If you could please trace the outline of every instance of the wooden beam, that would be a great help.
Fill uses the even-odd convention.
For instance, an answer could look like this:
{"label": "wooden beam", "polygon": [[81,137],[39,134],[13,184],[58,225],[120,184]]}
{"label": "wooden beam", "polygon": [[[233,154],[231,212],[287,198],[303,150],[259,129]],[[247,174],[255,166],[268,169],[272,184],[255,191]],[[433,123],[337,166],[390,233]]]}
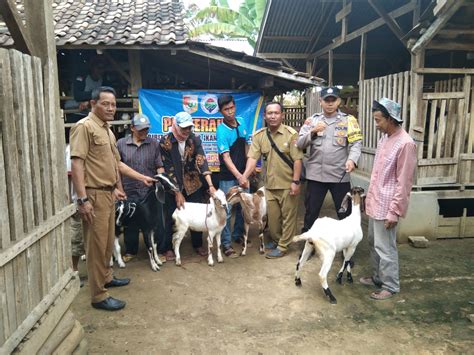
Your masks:
{"label": "wooden beam", "polygon": [[414,7],[412,22],[412,27],[415,27],[419,22],[421,11],[421,0],[416,0],[415,9]]}
{"label": "wooden beam", "polygon": [[450,74],[474,74],[474,68],[421,68],[414,70],[415,73],[422,74],[443,74],[441,75]]}
{"label": "wooden beam", "polygon": [[438,16],[435,20],[426,31],[418,40],[411,49],[411,52],[415,54],[420,53],[422,49],[426,48],[427,46],[447,22],[457,11],[463,4],[465,0],[458,0],[456,1],[449,2],[450,6],[445,12]]}
{"label": "wooden beam", "polygon": [[[348,21],[347,15],[343,17],[341,27],[341,41],[345,41],[346,35],[347,35]],[[343,0],[343,4],[344,8],[345,8],[352,5],[351,1],[348,6],[347,4],[347,0]]]}
{"label": "wooden beam", "polygon": [[31,39],[27,26],[24,25],[20,16],[17,10],[15,0],[0,0],[0,12],[5,23],[14,41],[14,45],[15,49],[27,54],[33,55],[35,52],[35,47]]}
{"label": "wooden beam", "polygon": [[119,64],[116,60],[111,57],[105,50],[103,54],[111,64],[114,69],[118,72],[119,72],[122,77],[123,77],[131,86],[132,82],[130,75],[127,73],[125,71]]}
{"label": "wooden beam", "polygon": [[[128,53],[129,67],[131,91],[132,96],[138,96],[138,91],[142,86],[141,66],[140,57],[140,51],[134,50],[129,50]],[[133,108],[139,108],[139,103],[138,99],[133,99]]]}
{"label": "wooden beam", "polygon": [[371,6],[377,13],[385,22],[386,24],[395,35],[403,44],[405,47],[406,45],[404,39],[403,41],[404,34],[397,22],[389,15],[377,0],[368,0],[368,1]]}
{"label": "wooden beam", "polygon": [[342,9],[335,15],[335,22],[337,23],[344,19],[351,13],[352,9],[352,2],[347,3],[349,4],[344,4]]}
{"label": "wooden beam", "polygon": [[282,58],[291,59],[302,59],[306,60],[308,56],[306,55],[308,54],[296,53],[258,53],[258,56],[261,57],[268,59],[284,59]]}
{"label": "wooden beam", "polygon": [[331,50],[329,51],[328,64],[328,76],[329,86],[332,86],[333,84],[333,50]]}
{"label": "wooden beam", "polygon": [[[338,47],[344,43],[348,42],[360,36],[364,33],[367,33],[385,24],[384,19],[380,18],[352,32],[346,36],[346,39],[343,43],[339,38],[341,37],[336,37],[331,44],[324,47],[309,56],[311,58],[318,57],[326,53],[330,50]],[[395,19],[406,14],[414,10],[415,5],[414,1],[412,1],[389,13],[390,16]]]}
{"label": "wooden beam", "polygon": [[[308,57],[304,54],[288,53],[261,53],[258,55],[268,59],[281,59],[282,61],[286,58],[287,59],[303,59],[306,61]],[[360,54],[342,53],[333,53],[333,60],[360,60]],[[381,54],[371,54],[366,56],[366,60],[385,60],[388,58]],[[328,59],[328,54],[324,54],[318,57],[320,59]]]}
{"label": "wooden beam", "polygon": [[365,63],[367,38],[367,34],[362,34],[361,38],[360,53],[360,59],[359,78],[359,84],[360,86],[362,82],[365,78]]}
{"label": "wooden beam", "polygon": [[293,65],[291,65],[287,59],[282,58],[282,61],[287,67],[296,71],[296,70]]}
{"label": "wooden beam", "polygon": [[[422,101],[423,89],[424,75],[412,72],[411,76],[410,91],[411,92],[410,99],[410,123],[409,132],[411,136],[418,141],[423,141],[424,137],[424,133],[420,131],[419,127],[423,127],[424,118],[423,115],[423,99]],[[424,49],[418,54],[411,54],[411,70],[414,71],[424,67]],[[418,159],[423,159],[423,144],[417,144],[417,153]],[[418,181],[414,182],[418,184]]]}
{"label": "wooden beam", "polygon": [[315,82],[307,78],[301,77],[300,76],[296,77],[295,75],[286,73],[279,70],[263,67],[253,64],[248,63],[233,59],[214,53],[203,51],[205,50],[190,49],[189,52],[190,53],[201,56],[221,62],[225,63],[250,70],[275,76],[279,78],[289,80],[304,85],[315,85]]}
{"label": "wooden beam", "polygon": [[437,41],[432,41],[428,44],[426,45],[426,49],[432,49],[447,50],[454,51],[452,50],[470,51],[474,51],[474,43],[472,42],[465,42],[447,41],[443,41],[435,40]]}
{"label": "wooden beam", "polygon": [[451,27],[446,29],[442,29],[439,31],[439,35],[455,36],[462,35],[474,35],[474,28],[468,28],[462,27],[454,28],[456,27]]}

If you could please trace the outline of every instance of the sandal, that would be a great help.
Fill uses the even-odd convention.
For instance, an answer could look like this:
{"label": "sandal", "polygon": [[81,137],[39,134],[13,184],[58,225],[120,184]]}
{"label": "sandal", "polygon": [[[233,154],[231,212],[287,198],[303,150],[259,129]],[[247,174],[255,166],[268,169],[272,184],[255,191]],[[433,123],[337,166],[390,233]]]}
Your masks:
{"label": "sandal", "polygon": [[205,257],[209,255],[208,254],[207,250],[204,249],[204,247],[197,247],[199,248],[195,248],[196,253],[201,256]]}
{"label": "sandal", "polygon": [[391,291],[384,289],[381,290],[376,292],[374,292],[369,296],[373,299],[378,300],[385,300],[390,298],[393,297],[394,293],[391,292]]}
{"label": "sandal", "polygon": [[224,248],[224,252],[225,256],[232,258],[237,258],[238,256],[234,249],[231,247],[226,247],[228,248]]}

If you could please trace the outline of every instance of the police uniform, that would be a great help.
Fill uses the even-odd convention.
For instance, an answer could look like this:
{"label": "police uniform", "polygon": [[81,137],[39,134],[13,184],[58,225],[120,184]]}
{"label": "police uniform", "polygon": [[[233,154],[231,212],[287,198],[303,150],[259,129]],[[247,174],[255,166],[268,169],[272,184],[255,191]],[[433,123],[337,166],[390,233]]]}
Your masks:
{"label": "police uniform", "polygon": [[84,172],[86,192],[88,198],[94,209],[95,216],[92,224],[83,223],[87,260],[87,267],[92,303],[100,302],[109,297],[107,290],[104,285],[112,281],[112,270],[109,263],[111,258],[115,236],[115,220],[114,197],[113,192],[118,181],[118,164],[120,160],[120,156],[116,146],[116,140],[107,122],[103,121],[94,114],[90,112],[87,117],[81,120],[72,128],[70,140],[71,150],[71,158],[78,158],[84,160]]}
{"label": "police uniform", "polygon": [[[295,234],[297,221],[298,195],[290,195],[290,189],[293,178],[293,169],[289,167],[272,147],[267,135],[267,128],[262,128],[255,133],[249,150],[248,157],[258,160],[262,156],[266,168],[265,181],[266,195],[268,214],[268,224],[271,237],[281,251],[286,252],[291,240]],[[281,124],[275,133],[271,133],[272,138],[279,150],[293,161],[300,160],[303,158],[303,152],[296,146],[296,142],[298,135],[297,131],[288,126]]]}
{"label": "police uniform", "polygon": [[[327,117],[322,113],[317,113],[307,120],[300,130],[297,144],[299,149],[307,149],[304,161],[305,171],[305,177],[308,182],[305,198],[305,204],[306,210],[303,231],[309,230],[318,217],[326,194],[329,189],[335,203],[337,212],[345,195],[350,189],[350,174],[346,172],[345,163],[351,159],[356,165],[361,153],[362,137],[356,117],[338,111],[331,117]],[[310,131],[320,122],[324,122],[326,126],[325,130],[317,134]],[[334,88],[326,88],[322,95],[338,97],[338,90]],[[344,218],[345,214],[338,214],[340,219]]]}

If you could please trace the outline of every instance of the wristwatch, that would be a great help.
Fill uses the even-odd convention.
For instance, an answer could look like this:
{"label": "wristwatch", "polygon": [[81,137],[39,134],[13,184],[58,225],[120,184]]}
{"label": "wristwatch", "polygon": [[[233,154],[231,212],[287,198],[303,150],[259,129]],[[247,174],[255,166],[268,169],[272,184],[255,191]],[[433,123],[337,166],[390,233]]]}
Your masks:
{"label": "wristwatch", "polygon": [[82,205],[87,202],[89,201],[88,197],[84,197],[82,198],[77,198],[77,200],[76,200],[78,205]]}
{"label": "wristwatch", "polygon": [[298,180],[292,180],[292,184],[293,183],[297,185],[300,185],[300,181]]}

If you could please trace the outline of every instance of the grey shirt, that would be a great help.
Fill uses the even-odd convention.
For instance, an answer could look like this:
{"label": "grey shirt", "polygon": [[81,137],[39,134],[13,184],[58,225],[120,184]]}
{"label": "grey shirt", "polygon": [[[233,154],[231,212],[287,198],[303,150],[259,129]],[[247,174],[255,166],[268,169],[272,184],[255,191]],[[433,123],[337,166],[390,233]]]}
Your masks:
{"label": "grey shirt", "polygon": [[[350,143],[348,139],[348,122],[349,116],[339,111],[334,117],[329,118],[325,117],[323,113],[315,114],[301,127],[297,143],[297,147],[301,149],[307,149],[304,161],[306,171],[305,175],[306,179],[315,181],[328,183],[349,182],[351,177],[348,173],[343,177],[345,170],[345,162],[350,159],[357,165],[361,152],[362,140],[360,139]],[[311,129],[320,121],[325,122],[327,126],[321,137],[311,133]],[[352,115],[352,125],[357,124],[355,119]]]}

